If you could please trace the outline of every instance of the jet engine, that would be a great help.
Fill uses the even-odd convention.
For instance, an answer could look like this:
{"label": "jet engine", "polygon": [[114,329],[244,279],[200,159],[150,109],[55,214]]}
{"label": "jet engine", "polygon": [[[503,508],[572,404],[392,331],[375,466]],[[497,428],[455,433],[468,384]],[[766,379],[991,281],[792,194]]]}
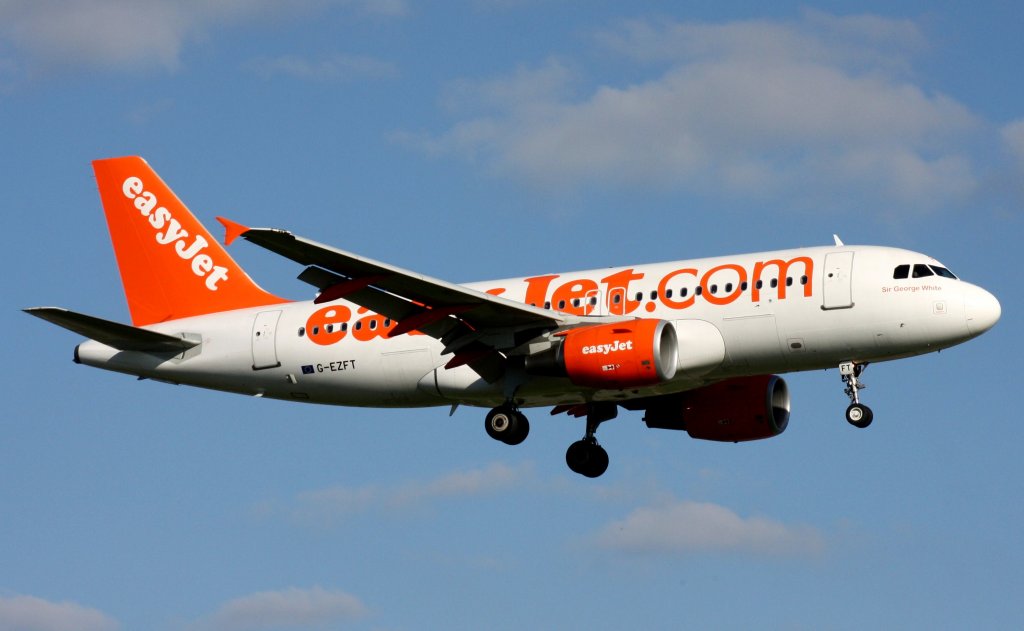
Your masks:
{"label": "jet engine", "polygon": [[787,427],[790,414],[790,396],[785,380],[775,375],[761,375],[750,377],[734,378],[682,393],[657,397],[648,403],[644,420],[648,427],[655,428],[686,430],[692,438],[727,442],[740,442],[772,437],[782,433]]}
{"label": "jet engine", "polygon": [[604,389],[621,389],[652,385],[672,379],[676,373],[678,345],[674,328],[667,321],[652,319],[639,319],[630,321],[574,328],[559,334],[552,348],[526,357],[526,369],[529,374],[566,377],[575,385]]}

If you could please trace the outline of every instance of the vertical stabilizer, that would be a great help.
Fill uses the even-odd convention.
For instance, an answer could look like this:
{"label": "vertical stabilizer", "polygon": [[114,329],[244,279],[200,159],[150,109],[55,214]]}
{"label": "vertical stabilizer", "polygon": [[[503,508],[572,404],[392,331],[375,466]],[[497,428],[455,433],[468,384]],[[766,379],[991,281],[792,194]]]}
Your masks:
{"label": "vertical stabilizer", "polygon": [[260,289],[142,158],[133,156],[93,161],[93,165],[133,324],[140,326],[186,317],[249,307],[281,303],[286,301]]}

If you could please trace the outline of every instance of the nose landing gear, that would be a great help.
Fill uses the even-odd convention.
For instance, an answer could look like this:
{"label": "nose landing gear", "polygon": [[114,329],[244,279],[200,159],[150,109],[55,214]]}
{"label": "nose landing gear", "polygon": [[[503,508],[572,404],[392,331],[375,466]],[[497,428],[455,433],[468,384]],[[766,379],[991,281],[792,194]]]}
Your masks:
{"label": "nose landing gear", "polygon": [[860,403],[858,391],[867,385],[859,381],[859,377],[866,368],[868,364],[856,364],[852,362],[843,362],[839,366],[842,381],[846,385],[845,392],[852,402],[846,410],[846,420],[852,425],[859,428],[867,428],[873,420],[873,411],[867,406]]}

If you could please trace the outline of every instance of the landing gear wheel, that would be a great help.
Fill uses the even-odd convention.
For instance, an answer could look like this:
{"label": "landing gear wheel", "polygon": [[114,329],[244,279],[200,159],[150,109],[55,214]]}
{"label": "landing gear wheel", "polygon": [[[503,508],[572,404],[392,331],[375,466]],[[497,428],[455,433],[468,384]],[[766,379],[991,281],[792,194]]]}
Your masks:
{"label": "landing gear wheel", "polygon": [[607,469],[609,464],[609,458],[606,450],[594,441],[584,439],[571,444],[566,453],[566,463],[572,471],[590,478],[600,477]]}
{"label": "landing gear wheel", "polygon": [[510,445],[518,445],[525,440],[529,432],[529,423],[526,416],[509,406],[500,406],[491,410],[487,415],[485,421],[485,430],[491,438]]}
{"label": "landing gear wheel", "polygon": [[523,442],[527,437],[530,429],[529,422],[526,416],[517,411],[514,414],[515,420],[512,433],[505,438],[504,442],[509,445],[517,445]]}
{"label": "landing gear wheel", "polygon": [[868,406],[858,403],[853,403],[846,409],[846,420],[852,425],[859,428],[865,428],[869,426],[873,419],[873,414],[871,410]]}

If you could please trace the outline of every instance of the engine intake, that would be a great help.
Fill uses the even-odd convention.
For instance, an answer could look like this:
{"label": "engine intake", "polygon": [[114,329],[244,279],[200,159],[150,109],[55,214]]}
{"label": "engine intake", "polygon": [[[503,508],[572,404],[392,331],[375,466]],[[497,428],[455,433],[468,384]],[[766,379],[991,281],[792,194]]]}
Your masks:
{"label": "engine intake", "polygon": [[529,374],[566,377],[575,385],[604,389],[620,389],[652,385],[672,379],[675,375],[678,361],[678,346],[674,328],[667,321],[651,319],[639,319],[630,321],[574,328],[560,334],[561,339],[552,349],[526,357],[526,369]]}

